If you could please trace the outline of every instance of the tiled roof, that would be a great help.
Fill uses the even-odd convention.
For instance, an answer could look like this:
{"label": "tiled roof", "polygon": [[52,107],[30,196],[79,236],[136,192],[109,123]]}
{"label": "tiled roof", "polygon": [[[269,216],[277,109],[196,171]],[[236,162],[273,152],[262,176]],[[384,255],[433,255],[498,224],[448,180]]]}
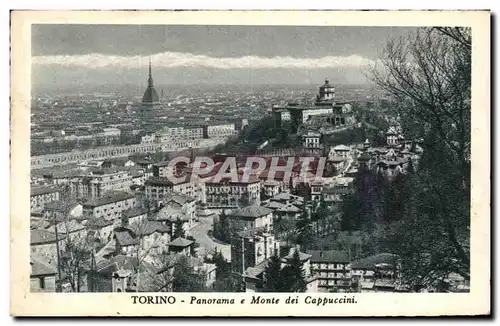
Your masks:
{"label": "tiled roof", "polygon": [[104,205],[134,198],[134,195],[133,195],[129,193],[118,191],[111,191],[106,193],[101,197],[94,199],[90,199],[86,201],[83,205],[86,206],[95,207]]}
{"label": "tiled roof", "polygon": [[35,187],[31,187],[30,197],[47,194],[51,193],[60,192],[60,191],[52,187],[40,186],[33,186]]}
{"label": "tiled roof", "polygon": [[145,220],[138,223],[135,223],[129,226],[130,229],[134,231],[134,233],[138,235],[139,236],[143,236],[152,234],[156,232],[162,233],[166,233],[170,232],[170,227],[159,222],[157,221]]}
{"label": "tiled roof", "polygon": [[58,200],[59,201],[52,201],[46,204],[45,205],[45,210],[64,211],[69,211],[79,205],[79,204],[75,202]]}
{"label": "tiled roof", "polygon": [[269,260],[264,260],[264,261],[255,266],[247,268],[244,273],[244,277],[252,278],[255,279],[260,280],[263,272],[264,272],[266,267],[267,267],[268,261]]}
{"label": "tiled roof", "polygon": [[[45,230],[36,230],[36,229],[30,231],[30,245],[44,244],[55,243],[56,241],[56,234]],[[64,235],[59,234],[57,239],[61,240],[65,238]]]}
{"label": "tiled roof", "polygon": [[[170,180],[168,178],[162,177],[150,177],[145,183],[146,185],[157,186],[165,186],[170,187],[174,186],[174,183]],[[185,183],[183,182],[177,182],[180,183]]]}
{"label": "tiled roof", "polygon": [[323,262],[328,263],[349,263],[349,259],[347,253],[343,251],[333,250],[309,250],[311,251],[307,251],[311,256],[311,262],[319,262],[319,263]]}
{"label": "tiled roof", "polygon": [[190,246],[193,242],[193,241],[183,238],[179,237],[169,243],[168,246],[181,247],[186,247]]}
{"label": "tiled roof", "polygon": [[273,212],[271,209],[263,206],[257,205],[253,205],[242,208],[230,211],[227,215],[230,217],[235,217],[256,218],[261,217],[269,214]]}
{"label": "tiled roof", "polygon": [[371,256],[361,259],[355,261],[351,263],[351,269],[374,269],[376,265],[381,264],[393,264],[395,263],[397,259],[397,255],[389,253],[383,253]]}
{"label": "tiled roof", "polygon": [[189,220],[189,217],[185,215],[182,211],[176,208],[170,206],[166,206],[162,208],[157,212],[154,217],[155,220],[164,221],[169,221],[173,222],[179,219],[183,221],[185,221]]}
{"label": "tiled roof", "polygon": [[123,216],[129,218],[141,215],[147,214],[148,210],[147,208],[141,207],[133,207],[135,208],[131,208],[124,211],[122,213]]}
{"label": "tiled roof", "polygon": [[113,224],[115,223],[111,220],[109,220],[101,218],[89,218],[87,222],[86,223],[86,227],[90,229],[100,229]]}
{"label": "tiled roof", "polygon": [[114,235],[116,240],[120,246],[126,246],[135,245],[139,244],[139,241],[132,230],[122,228],[122,229],[114,231]]}
{"label": "tiled roof", "polygon": [[287,204],[282,207],[277,209],[278,212],[293,213],[298,213],[302,210],[291,204]]}
{"label": "tiled roof", "polygon": [[176,192],[172,192],[168,194],[166,199],[163,201],[166,203],[173,201],[180,204],[180,205],[184,205],[186,203],[195,201],[195,199],[191,197],[181,193]]}
{"label": "tiled roof", "polygon": [[138,262],[137,258],[122,255],[118,255],[108,259],[103,259],[97,262],[97,269],[99,273],[108,274],[116,271],[122,269],[128,269],[133,270],[138,266]]}
{"label": "tiled roof", "polygon": [[[293,258],[294,252],[297,249],[292,247],[288,255],[282,258],[282,261],[287,262]],[[301,261],[305,261],[311,258],[311,255],[306,253],[302,252],[299,251],[299,257]]]}
{"label": "tiled roof", "polygon": [[34,277],[36,276],[51,275],[55,275],[57,271],[57,270],[56,266],[51,265],[44,259],[35,253],[31,253],[30,255],[30,259],[31,271],[30,276]]}
{"label": "tiled roof", "polygon": [[277,201],[270,201],[269,203],[264,206],[271,209],[280,209],[285,207],[287,205],[282,203],[281,203]]}
{"label": "tiled roof", "polygon": [[271,198],[271,201],[286,201],[303,199],[303,197],[297,196],[287,192],[283,192]]}
{"label": "tiled roof", "polygon": [[[64,234],[69,233],[80,231],[85,229],[85,226],[84,226],[75,220],[74,219],[66,222],[64,222],[57,224],[57,230],[60,234]],[[51,226],[47,231],[55,233],[55,226]]]}

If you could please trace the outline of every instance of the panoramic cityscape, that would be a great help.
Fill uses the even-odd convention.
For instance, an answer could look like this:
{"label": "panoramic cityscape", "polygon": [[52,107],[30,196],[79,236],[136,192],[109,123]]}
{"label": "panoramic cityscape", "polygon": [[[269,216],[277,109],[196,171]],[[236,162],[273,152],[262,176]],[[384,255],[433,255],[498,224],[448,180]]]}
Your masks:
{"label": "panoramic cityscape", "polygon": [[[32,292],[313,292],[365,293],[370,292],[470,292],[470,31],[459,28],[409,28],[218,26],[131,26],[33,25],[31,125],[30,264],[30,288]],[[408,48],[418,67],[410,69],[403,55]]]}

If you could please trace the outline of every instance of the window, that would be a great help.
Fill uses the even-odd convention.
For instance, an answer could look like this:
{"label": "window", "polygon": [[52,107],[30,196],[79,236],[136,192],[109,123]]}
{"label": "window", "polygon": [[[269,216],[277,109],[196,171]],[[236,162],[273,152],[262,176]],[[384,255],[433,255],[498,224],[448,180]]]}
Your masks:
{"label": "window", "polygon": [[46,278],[42,277],[40,278],[39,279],[39,283],[40,289],[45,289],[45,279]]}

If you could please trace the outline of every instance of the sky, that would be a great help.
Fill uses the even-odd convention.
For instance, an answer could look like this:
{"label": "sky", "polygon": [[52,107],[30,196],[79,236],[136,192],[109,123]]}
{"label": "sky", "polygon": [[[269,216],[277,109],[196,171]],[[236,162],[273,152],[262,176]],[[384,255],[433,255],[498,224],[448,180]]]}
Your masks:
{"label": "sky", "polygon": [[52,85],[56,87],[66,85],[133,84],[145,84],[147,79],[148,60],[152,60],[154,83],[165,84],[214,83],[219,84],[317,84],[327,77],[335,83],[366,83],[365,73],[368,67],[376,61],[389,38],[406,36],[413,29],[398,27],[344,27],[257,26],[209,26],[101,25],[32,25],[32,57],[33,85]]}

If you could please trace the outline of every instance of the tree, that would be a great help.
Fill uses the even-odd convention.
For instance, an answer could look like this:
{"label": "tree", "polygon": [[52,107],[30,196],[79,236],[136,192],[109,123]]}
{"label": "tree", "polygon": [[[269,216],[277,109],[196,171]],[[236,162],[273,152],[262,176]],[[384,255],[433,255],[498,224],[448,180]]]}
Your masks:
{"label": "tree", "polygon": [[231,234],[230,235],[229,220],[224,210],[223,209],[221,213],[219,216],[219,220],[215,223],[214,224],[214,237],[222,241],[229,242]]}
{"label": "tree", "polygon": [[301,214],[296,222],[297,236],[297,243],[301,245],[305,249],[312,241],[312,225],[306,205],[305,201],[303,206]]}
{"label": "tree", "polygon": [[280,258],[275,255],[270,258],[270,259],[265,269],[264,273],[264,277],[263,292],[280,292],[284,289],[283,276],[281,272],[281,263]]}
{"label": "tree", "polygon": [[305,274],[302,261],[300,259],[300,255],[298,250],[295,250],[290,261],[289,261],[287,266],[284,267],[281,273],[281,279],[283,280],[283,284],[282,292],[305,292],[307,289],[307,284],[305,280]]}
{"label": "tree", "polygon": [[231,266],[224,257],[220,251],[219,251],[214,254],[212,260],[216,267],[216,280],[214,284],[214,291],[219,292],[242,292],[242,282],[241,278],[231,273]]}
{"label": "tree", "polygon": [[188,257],[183,255],[179,255],[177,259],[176,264],[173,271],[173,278],[172,287],[174,292],[202,292],[206,291],[206,276],[204,272],[200,266],[193,266],[193,262]]}
{"label": "tree", "polygon": [[[388,43],[381,59],[382,66],[372,70],[372,78],[376,84],[391,95],[398,103],[396,109],[402,120],[407,134],[417,138],[428,138],[430,134],[445,145],[445,151],[455,163],[464,186],[469,187],[470,179],[469,175],[470,139],[471,58],[471,28],[422,28],[409,38],[392,40]],[[423,150],[433,150],[431,147]]]}
{"label": "tree", "polygon": [[176,218],[178,219],[174,222],[173,229],[173,233],[172,238],[175,239],[180,237],[181,238],[185,238],[185,233],[184,226],[183,228],[184,223],[180,218]]}
{"label": "tree", "polygon": [[62,281],[66,281],[70,284],[72,292],[80,292],[81,288],[84,283],[85,277],[90,268],[90,261],[92,257],[92,243],[86,238],[77,241],[73,241],[70,237],[66,236],[66,244],[60,255],[59,262],[62,274]]}
{"label": "tree", "polygon": [[373,80],[399,102],[395,109],[401,118],[406,136],[424,140],[422,145],[423,151],[416,173],[410,174],[405,182],[412,191],[406,194],[405,202],[401,209],[403,215],[401,219],[388,224],[379,237],[386,249],[401,256],[401,268],[405,282],[417,288],[433,286],[453,271],[469,280],[470,274],[470,141],[471,34],[469,28],[425,28],[406,39],[393,40],[388,43],[382,61],[382,69],[373,71]]}

